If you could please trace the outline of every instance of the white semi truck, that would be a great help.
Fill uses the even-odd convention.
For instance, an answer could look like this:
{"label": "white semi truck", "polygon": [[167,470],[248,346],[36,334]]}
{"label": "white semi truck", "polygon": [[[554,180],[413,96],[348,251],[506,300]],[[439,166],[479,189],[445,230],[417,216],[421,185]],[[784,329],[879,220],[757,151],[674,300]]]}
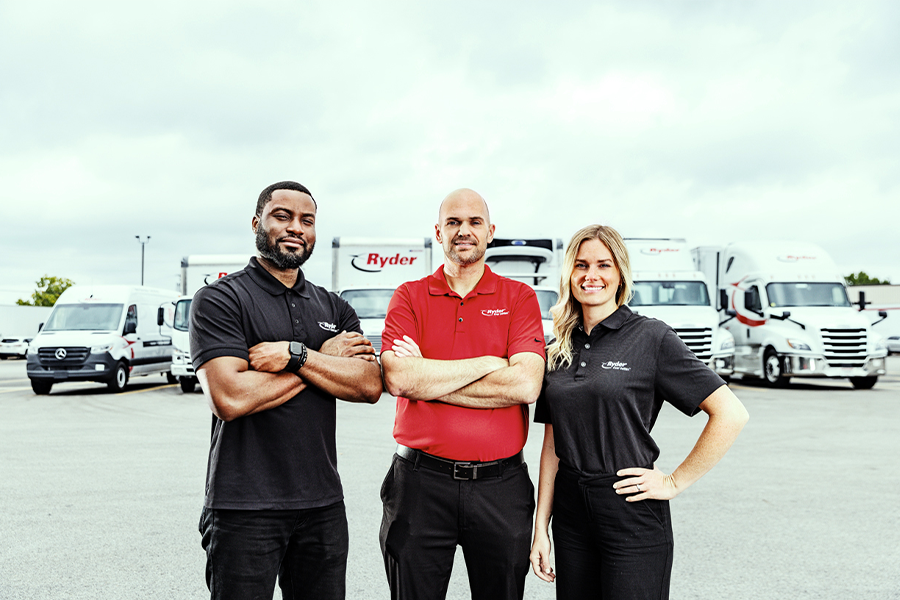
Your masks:
{"label": "white semi truck", "polygon": [[718,374],[727,378],[734,372],[734,339],[731,333],[719,327],[719,315],[704,275],[695,268],[688,246],[684,238],[626,238],[635,291],[628,306],[636,313],[661,320],[671,327],[694,354]]}
{"label": "white semi truck", "polygon": [[[855,388],[872,389],[880,375],[885,375],[886,339],[873,331],[871,323],[849,301],[843,278],[834,262],[822,248],[814,244],[796,241],[735,242],[725,247],[697,247],[692,252],[696,266],[714,282],[718,291],[723,328],[731,332],[735,340],[735,373],[744,376],[764,378],[771,386],[786,386],[791,377],[815,377],[848,378]],[[734,311],[734,316],[726,314],[726,310]]]}
{"label": "white semi truck", "polygon": [[427,238],[334,237],[332,244],[332,290],[349,303],[358,314],[364,334],[372,342],[377,354],[381,351],[381,336],[388,306],[396,288],[404,282],[420,279],[432,273],[432,240]]}
{"label": "white semi truck", "polygon": [[563,243],[561,239],[494,238],[488,245],[485,255],[486,262],[495,274],[525,282],[534,289],[541,309],[545,343],[549,343],[552,338],[552,316],[549,309],[558,302],[558,289],[563,260]]}
{"label": "white semi truck", "polygon": [[183,258],[181,264],[180,290],[182,297],[175,302],[172,322],[171,320],[173,348],[170,370],[172,376],[177,379],[183,392],[190,393],[194,391],[197,381],[190,354],[189,331],[189,318],[192,299],[198,289],[230,273],[245,268],[249,261],[250,255],[237,254],[233,255],[191,255]]}

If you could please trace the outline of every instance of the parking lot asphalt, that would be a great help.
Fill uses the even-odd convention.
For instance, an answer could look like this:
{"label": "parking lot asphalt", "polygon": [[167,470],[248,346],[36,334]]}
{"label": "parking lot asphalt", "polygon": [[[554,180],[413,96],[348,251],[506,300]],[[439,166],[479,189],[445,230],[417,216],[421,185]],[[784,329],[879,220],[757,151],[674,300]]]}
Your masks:
{"label": "parking lot asphalt", "polygon": [[[25,375],[25,361],[1,361],[0,372],[0,599],[207,598],[203,574],[205,560],[197,531],[205,474],[211,417],[202,393],[184,394],[161,377],[135,378],[125,393],[113,394],[97,383],[57,384],[50,396],[34,396]],[[675,539],[672,599],[760,598],[765,599],[900,599],[900,519],[890,506],[900,493],[900,477],[893,463],[900,448],[900,355],[888,358],[889,373],[871,390],[855,390],[843,379],[794,383],[787,389],[769,389],[757,383],[735,381],[731,387],[748,408],[752,418],[733,449],[713,471],[672,502]],[[389,598],[377,541],[381,512],[379,489],[393,454],[394,398],[384,395],[376,406],[338,403],[339,468],[344,484],[351,537],[347,597],[352,600]],[[653,433],[663,452],[658,466],[670,472],[689,451],[707,420],[701,415],[691,419],[666,406]],[[448,599],[469,598],[464,563],[458,552]],[[542,429],[533,425],[525,454],[536,483]],[[526,599],[554,598],[553,586],[528,575]]]}

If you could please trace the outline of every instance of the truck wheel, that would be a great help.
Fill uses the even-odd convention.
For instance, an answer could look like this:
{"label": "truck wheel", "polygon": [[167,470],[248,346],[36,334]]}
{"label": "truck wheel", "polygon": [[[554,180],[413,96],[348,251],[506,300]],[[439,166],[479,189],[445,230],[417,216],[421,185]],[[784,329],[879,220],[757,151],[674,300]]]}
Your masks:
{"label": "truck wheel", "polygon": [[31,379],[30,381],[33,392],[38,395],[45,395],[49,394],[53,385],[53,382],[39,379]]}
{"label": "truck wheel", "polygon": [[782,362],[780,358],[773,349],[770,348],[765,351],[763,362],[764,377],[769,386],[783,388],[789,384],[790,378],[782,376]]}
{"label": "truck wheel", "polygon": [[122,392],[126,388],[129,376],[128,366],[125,363],[119,362],[115,368],[113,376],[106,382],[109,389],[114,392]]}
{"label": "truck wheel", "polygon": [[193,393],[195,389],[196,382],[195,378],[191,377],[180,377],[179,379],[181,390],[185,393]]}
{"label": "truck wheel", "polygon": [[877,376],[868,376],[866,377],[851,377],[850,380],[851,383],[855,389],[872,389],[876,383],[878,378]]}

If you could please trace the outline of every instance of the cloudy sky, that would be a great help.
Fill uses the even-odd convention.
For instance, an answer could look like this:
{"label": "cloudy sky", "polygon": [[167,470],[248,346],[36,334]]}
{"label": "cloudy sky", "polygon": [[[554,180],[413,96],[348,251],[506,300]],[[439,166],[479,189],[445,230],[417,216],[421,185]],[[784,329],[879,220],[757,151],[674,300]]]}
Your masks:
{"label": "cloudy sky", "polygon": [[900,282],[900,3],[879,1],[759,2],[467,2],[299,2],[295,0],[162,0],[152,3],[0,0],[0,304],[28,296],[44,273],[81,283],[140,283],[140,246],[135,236],[152,236],[146,247],[146,284],[174,289],[182,255],[253,252],[250,220],[258,191],[276,180],[293,179],[308,185],[319,202],[318,248],[307,269],[310,280],[329,285],[331,239],[338,235],[431,236],[439,200],[452,189],[472,186],[488,199],[499,237],[568,237],[583,224],[609,223],[629,237],[685,237],[693,246],[754,239],[800,239],[821,244],[847,273],[860,270]]}

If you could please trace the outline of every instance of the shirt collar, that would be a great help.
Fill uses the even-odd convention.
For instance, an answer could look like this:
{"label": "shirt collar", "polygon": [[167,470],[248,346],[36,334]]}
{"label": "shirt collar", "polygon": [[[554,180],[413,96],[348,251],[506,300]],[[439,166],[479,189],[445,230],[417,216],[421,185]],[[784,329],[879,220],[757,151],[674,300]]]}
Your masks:
{"label": "shirt collar", "polygon": [[[428,277],[428,282],[429,294],[434,296],[451,295],[457,295],[450,287],[446,280],[444,273],[444,265],[442,264],[434,273]],[[483,275],[476,285],[473,291],[478,294],[492,294],[496,292],[499,280],[499,276],[491,271],[489,266],[485,264]]]}
{"label": "shirt collar", "polygon": [[[282,282],[277,279],[262,266],[259,263],[256,257],[251,257],[246,270],[251,279],[260,287],[271,295],[275,296],[283,294],[289,289]],[[291,289],[296,293],[305,298],[310,298],[306,285],[306,281],[302,269],[298,269],[298,275],[297,280]]]}
{"label": "shirt collar", "polygon": [[[593,329],[591,335],[595,334],[600,326],[610,330],[619,330],[625,322],[634,314],[627,305],[622,305],[608,317],[599,323],[598,326]],[[577,329],[583,333],[584,333],[583,323],[579,323]]]}

